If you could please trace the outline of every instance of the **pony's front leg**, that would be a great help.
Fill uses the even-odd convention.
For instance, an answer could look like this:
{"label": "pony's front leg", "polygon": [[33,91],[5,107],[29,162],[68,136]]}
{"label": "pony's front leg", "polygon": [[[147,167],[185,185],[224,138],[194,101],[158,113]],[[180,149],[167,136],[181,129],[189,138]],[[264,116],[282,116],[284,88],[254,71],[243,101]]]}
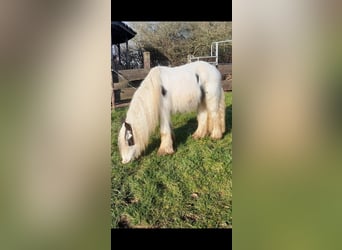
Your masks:
{"label": "pony's front leg", "polygon": [[173,135],[170,117],[170,112],[166,109],[165,109],[161,111],[160,129],[161,137],[161,143],[158,151],[158,155],[163,155],[172,154],[174,153],[173,144]]}

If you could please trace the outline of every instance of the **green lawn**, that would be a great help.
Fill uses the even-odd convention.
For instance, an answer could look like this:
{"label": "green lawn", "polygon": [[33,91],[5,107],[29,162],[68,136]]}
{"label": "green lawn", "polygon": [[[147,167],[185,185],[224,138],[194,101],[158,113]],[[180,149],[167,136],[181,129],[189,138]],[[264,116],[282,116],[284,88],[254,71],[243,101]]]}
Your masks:
{"label": "green lawn", "polygon": [[195,131],[197,126],[196,113],[176,114],[171,117],[176,139],[175,154],[166,156],[158,156],[157,152],[160,141],[158,130],[152,135],[149,145],[142,157],[130,164],[122,165],[117,145],[117,138],[122,118],[126,115],[127,108],[120,108],[112,112],[112,172],[111,181],[112,185],[111,202],[112,228],[131,227],[156,228],[227,228],[232,227],[232,102],[232,92],[225,93],[226,101],[226,124],[227,130],[222,140],[214,141],[209,138],[194,140],[190,135]]}

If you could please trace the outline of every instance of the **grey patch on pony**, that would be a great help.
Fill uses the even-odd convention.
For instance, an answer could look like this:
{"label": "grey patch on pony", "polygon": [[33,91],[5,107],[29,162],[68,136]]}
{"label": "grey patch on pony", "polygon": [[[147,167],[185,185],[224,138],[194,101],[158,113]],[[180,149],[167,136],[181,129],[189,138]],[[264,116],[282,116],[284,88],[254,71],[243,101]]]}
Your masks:
{"label": "grey patch on pony", "polygon": [[204,86],[200,86],[201,93],[201,97],[200,98],[202,103],[204,101],[205,95],[205,91],[203,87]]}
{"label": "grey patch on pony", "polygon": [[199,75],[197,74],[195,74],[197,81],[198,85],[199,83]]}
{"label": "grey patch on pony", "polygon": [[163,96],[165,96],[167,92],[165,88],[162,86],[161,88],[161,92]]}
{"label": "grey patch on pony", "polygon": [[125,134],[125,138],[128,143],[129,146],[133,146],[135,144],[134,141],[133,131],[131,125],[129,123],[125,122],[124,123],[126,129]]}

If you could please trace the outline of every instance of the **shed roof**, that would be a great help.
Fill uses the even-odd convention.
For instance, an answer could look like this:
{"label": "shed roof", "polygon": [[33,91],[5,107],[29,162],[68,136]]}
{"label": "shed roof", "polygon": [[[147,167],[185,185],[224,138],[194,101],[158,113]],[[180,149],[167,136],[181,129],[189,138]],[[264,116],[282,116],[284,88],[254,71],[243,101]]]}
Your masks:
{"label": "shed roof", "polygon": [[127,25],[124,23],[120,21],[112,21],[111,24],[111,34],[112,44],[120,44],[125,42],[133,38],[136,34],[136,32]]}

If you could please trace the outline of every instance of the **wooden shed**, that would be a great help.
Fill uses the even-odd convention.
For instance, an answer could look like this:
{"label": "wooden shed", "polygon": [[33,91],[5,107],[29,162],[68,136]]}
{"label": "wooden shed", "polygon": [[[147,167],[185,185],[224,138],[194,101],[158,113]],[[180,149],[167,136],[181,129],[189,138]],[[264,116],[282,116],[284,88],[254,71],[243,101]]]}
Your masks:
{"label": "wooden shed", "polygon": [[124,23],[120,21],[112,21],[111,24],[111,44],[116,46],[118,50],[118,61],[121,62],[121,44],[125,43],[126,45],[126,65],[128,65],[128,41],[133,38],[136,34],[134,30]]}
{"label": "wooden shed", "polygon": [[118,82],[118,75],[117,73],[122,60],[121,55],[121,44],[125,43],[126,45],[126,67],[127,69],[129,64],[128,41],[131,39],[137,34],[134,30],[124,23],[120,21],[112,21],[111,24],[111,42],[112,48],[114,44],[117,48],[118,54],[117,52],[116,59],[113,55],[112,49],[111,51],[111,55],[112,55],[111,59],[112,83],[112,94],[111,103],[113,109],[115,104],[115,99],[119,99],[120,94],[120,90],[119,89],[115,90],[114,85],[115,82]]}

